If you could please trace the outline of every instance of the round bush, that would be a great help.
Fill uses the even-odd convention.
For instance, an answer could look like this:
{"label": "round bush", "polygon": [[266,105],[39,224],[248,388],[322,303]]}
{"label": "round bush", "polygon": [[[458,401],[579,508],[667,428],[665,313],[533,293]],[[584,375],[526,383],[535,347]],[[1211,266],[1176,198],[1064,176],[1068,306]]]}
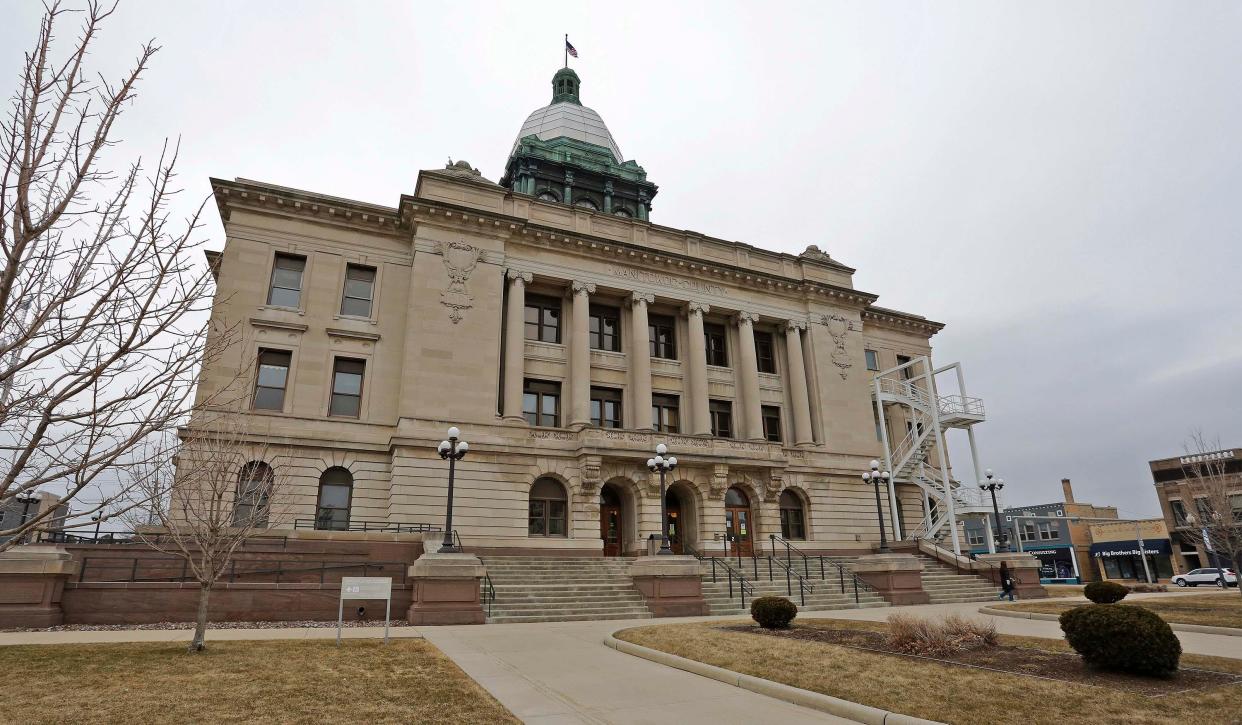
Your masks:
{"label": "round bush", "polygon": [[1109,581],[1100,581],[1087,584],[1084,589],[1084,596],[1091,601],[1098,604],[1111,604],[1122,600],[1127,596],[1128,590],[1125,586]]}
{"label": "round bush", "polygon": [[752,600],[750,611],[753,619],[762,627],[768,629],[786,629],[797,615],[798,609],[794,603],[781,597],[765,596]]}
{"label": "round bush", "polygon": [[1147,675],[1166,676],[1176,671],[1182,649],[1170,626],[1151,610],[1129,605],[1097,605],[1079,606],[1060,615],[1060,624],[1068,642],[1087,664],[1104,669],[1115,670]]}

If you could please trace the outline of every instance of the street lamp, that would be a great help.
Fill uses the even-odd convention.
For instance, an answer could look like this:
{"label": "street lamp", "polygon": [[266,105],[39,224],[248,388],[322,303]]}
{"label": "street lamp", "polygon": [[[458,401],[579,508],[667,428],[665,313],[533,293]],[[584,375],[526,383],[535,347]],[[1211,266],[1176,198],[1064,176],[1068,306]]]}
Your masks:
{"label": "street lamp", "polygon": [[978,483],[981,489],[990,493],[994,511],[995,521],[994,533],[995,545],[998,551],[1009,552],[1009,545],[1005,542],[1001,525],[996,493],[1004,487],[1004,480],[1000,478],[994,478],[993,470],[988,468],[985,472],[986,480]]}
{"label": "street lamp", "polygon": [[459,441],[460,431],[455,425],[447,430],[448,440],[441,441],[436,450],[441,458],[449,460],[449,470],[446,521],[443,541],[438,553],[460,553],[461,549],[454,545],[452,522],[455,469],[455,462],[463,458],[470,448],[466,441]]}
{"label": "street lamp", "polygon": [[871,472],[861,474],[864,482],[873,484],[875,491],[876,503],[880,534],[880,553],[889,553],[880,494],[881,485],[886,488],[891,477],[888,471],[880,472],[878,460],[872,460],[870,464]]}
{"label": "street lamp", "polygon": [[665,479],[666,473],[672,471],[677,465],[677,459],[673,456],[665,457],[668,451],[667,445],[663,443],[657,445],[655,457],[647,460],[647,467],[653,472],[658,472],[660,477],[661,527],[661,546],[657,555],[672,555],[668,531],[668,521],[666,507],[666,483]]}

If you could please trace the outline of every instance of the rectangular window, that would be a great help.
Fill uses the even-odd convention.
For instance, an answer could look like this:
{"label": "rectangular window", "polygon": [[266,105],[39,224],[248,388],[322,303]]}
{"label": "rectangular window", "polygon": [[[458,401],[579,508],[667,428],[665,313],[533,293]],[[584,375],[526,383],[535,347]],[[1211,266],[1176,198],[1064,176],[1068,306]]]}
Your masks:
{"label": "rectangular window", "polygon": [[1170,500],[1169,502],[1174,518],[1176,526],[1182,526],[1186,525],[1186,512],[1182,501],[1178,500]]}
{"label": "rectangular window", "polygon": [[652,426],[657,432],[680,433],[679,418],[679,399],[678,395],[660,394],[652,394]]}
{"label": "rectangular window", "polygon": [[359,265],[349,264],[347,266],[340,314],[344,316],[352,316],[368,318],[371,316],[376,272],[376,268]]}
{"label": "rectangular window", "polygon": [[590,393],[590,402],[592,425],[608,428],[622,428],[622,394],[620,390],[608,388],[592,387]]}
{"label": "rectangular window", "polygon": [[286,351],[260,350],[258,358],[258,367],[253,409],[282,411],[291,359],[291,353]]}
{"label": "rectangular window", "polygon": [[329,415],[356,418],[360,416],[360,407],[365,365],[364,361],[360,360],[341,358],[336,358],[334,362],[332,390]]}
{"label": "rectangular window", "polygon": [[560,323],[561,319],[561,300],[553,297],[534,295],[527,295],[525,302],[525,339],[535,341],[551,343],[561,343]]}
{"label": "rectangular window", "polygon": [[528,423],[535,426],[559,427],[559,419],[560,383],[555,382],[532,380],[526,380],[525,384],[523,404],[523,415]]}
{"label": "rectangular window", "polygon": [[774,349],[773,337],[770,332],[764,332],[756,331],[754,334],[758,372],[763,373],[775,374],[777,371]]}
{"label": "rectangular window", "polygon": [[781,508],[780,513],[782,537],[788,540],[805,540],[805,524],[803,510],[796,508]]}
{"label": "rectangular window", "polygon": [[868,349],[865,352],[866,369],[870,371],[876,371],[880,370],[877,351]]}
{"label": "rectangular window", "polygon": [[1041,540],[1052,540],[1056,539],[1058,535],[1058,531],[1051,522],[1041,522],[1038,526],[1039,536]]}
{"label": "rectangular window", "polygon": [[983,532],[975,531],[968,531],[967,536],[969,545],[974,546],[980,546],[985,544]]}
{"label": "rectangular window", "polygon": [[1036,537],[1036,525],[1032,522],[1023,522],[1020,532],[1020,537],[1022,541],[1033,541]]}
{"label": "rectangular window", "polygon": [[267,304],[273,306],[298,308],[300,304],[300,298],[306,259],[305,257],[278,253],[275,258],[269,289]]}
{"label": "rectangular window", "polygon": [[1232,516],[1234,522],[1242,522],[1242,494],[1229,494],[1229,500]]}
{"label": "rectangular window", "polygon": [[620,314],[617,308],[602,306],[590,305],[589,331],[590,345],[592,349],[616,352],[621,352]]}
{"label": "rectangular window", "polygon": [[711,431],[713,436],[727,438],[733,438],[732,419],[732,406],[731,401],[717,400],[709,400],[709,410],[711,422]]}
{"label": "rectangular window", "polygon": [[649,344],[651,357],[672,360],[676,360],[677,356],[675,336],[675,320],[672,316],[652,315],[649,318]]}
{"label": "rectangular window", "polygon": [[727,341],[725,328],[721,325],[708,323],[704,325],[704,329],[706,348],[706,359],[708,365],[724,367],[728,367]]}
{"label": "rectangular window", "polygon": [[782,441],[781,428],[781,412],[779,407],[773,406],[761,406],[763,432],[765,440],[778,443]]}
{"label": "rectangular window", "polygon": [[[901,373],[902,378],[908,380],[914,378],[914,366],[912,365],[907,367],[902,368]],[[912,362],[910,356],[898,355],[896,359],[899,366]]]}

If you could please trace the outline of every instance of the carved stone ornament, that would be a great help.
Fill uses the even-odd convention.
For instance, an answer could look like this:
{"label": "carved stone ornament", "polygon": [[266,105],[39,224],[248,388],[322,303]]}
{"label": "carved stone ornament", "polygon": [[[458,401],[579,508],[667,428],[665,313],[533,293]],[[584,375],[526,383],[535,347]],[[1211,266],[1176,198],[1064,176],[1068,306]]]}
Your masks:
{"label": "carved stone ornament", "polygon": [[655,300],[655,294],[638,292],[632,292],[628,299],[631,306],[648,305],[653,304]]}
{"label": "carved stone ornament", "polygon": [[747,323],[752,325],[759,321],[759,316],[757,313],[745,311],[738,311],[734,317],[735,321],[739,324]]}
{"label": "carved stone ornament", "polygon": [[588,495],[594,494],[599,490],[601,483],[601,469],[602,461],[600,456],[589,455],[584,458],[581,467],[581,480],[580,485],[582,493]]}
{"label": "carved stone ornament", "polygon": [[852,367],[852,362],[846,350],[846,333],[857,330],[854,322],[838,314],[822,316],[821,321],[827,328],[832,339],[834,347],[830,357],[832,364],[838,368],[840,376],[843,380],[847,379],[847,370]]}
{"label": "carved stone ornament", "polygon": [[806,249],[798,256],[822,261],[835,262],[829,254],[823,251],[816,245],[807,245]]}
{"label": "carved stone ornament", "polygon": [[696,313],[704,315],[710,313],[710,305],[702,302],[694,301],[687,302],[686,308],[689,314],[694,314]]}
{"label": "carved stone ornament", "polygon": [[572,294],[594,294],[596,289],[595,283],[575,280],[571,282]]}
{"label": "carved stone ornament", "polygon": [[780,494],[784,488],[783,474],[779,471],[772,471],[769,475],[764,491],[764,497],[767,502],[775,502],[779,500]]}
{"label": "carved stone ornament", "polygon": [[729,466],[726,464],[713,464],[712,480],[709,485],[709,498],[716,500],[723,499],[725,493],[729,486]]}
{"label": "carved stone ornament", "polygon": [[480,257],[481,249],[462,242],[440,242],[440,251],[448,276],[448,285],[441,295],[441,304],[450,309],[449,317],[455,325],[463,319],[462,311],[472,307],[473,297],[467,292],[466,283]]}

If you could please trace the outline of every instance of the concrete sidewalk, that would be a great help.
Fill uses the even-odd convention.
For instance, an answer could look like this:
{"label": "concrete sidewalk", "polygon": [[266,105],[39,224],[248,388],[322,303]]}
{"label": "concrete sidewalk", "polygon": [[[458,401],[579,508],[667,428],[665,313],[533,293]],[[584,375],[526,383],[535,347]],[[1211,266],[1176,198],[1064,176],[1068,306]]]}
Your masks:
{"label": "concrete sidewalk", "polygon": [[[192,637],[193,629],[167,630],[67,631],[45,632],[0,632],[0,645],[120,643],[133,642],[188,642]],[[234,641],[255,640],[336,639],[336,628],[297,628],[207,629],[207,641]],[[342,629],[342,639],[383,639],[384,627],[373,627],[351,627]],[[422,634],[417,627],[390,627],[389,638],[421,638]]]}

